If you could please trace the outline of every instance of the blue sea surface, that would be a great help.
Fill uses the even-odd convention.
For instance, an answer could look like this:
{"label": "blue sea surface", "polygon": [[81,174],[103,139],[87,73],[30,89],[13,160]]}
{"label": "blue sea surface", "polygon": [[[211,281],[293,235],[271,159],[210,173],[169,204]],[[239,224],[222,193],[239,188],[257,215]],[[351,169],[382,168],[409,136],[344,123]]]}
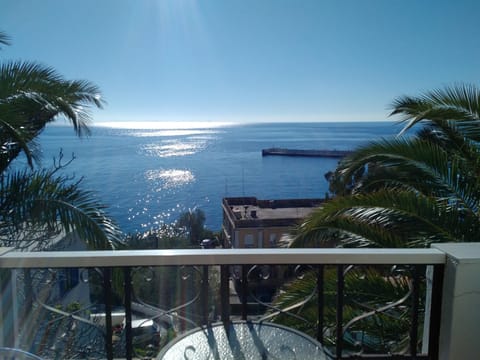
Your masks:
{"label": "blue sea surface", "polygon": [[219,230],[222,222],[221,201],[223,197],[254,196],[260,199],[322,198],[329,189],[324,174],[336,168],[338,159],[270,156],[262,157],[261,149],[272,147],[280,147],[298,149],[326,149],[351,150],[370,141],[391,137],[399,132],[399,127],[391,122],[357,122],[353,123],[275,123],[217,126],[196,128],[136,129],[92,126],[92,136],[81,139],[75,137],[71,128],[64,126],[49,126],[40,137],[40,143],[43,153],[43,167],[50,167],[61,148],[67,160],[73,152],[76,158],[63,172],[84,177],[83,188],[95,191],[102,202],[108,206],[108,212],[120,225],[124,232],[144,231],[176,220],[180,213],[199,207],[206,213],[206,226],[214,230]]}

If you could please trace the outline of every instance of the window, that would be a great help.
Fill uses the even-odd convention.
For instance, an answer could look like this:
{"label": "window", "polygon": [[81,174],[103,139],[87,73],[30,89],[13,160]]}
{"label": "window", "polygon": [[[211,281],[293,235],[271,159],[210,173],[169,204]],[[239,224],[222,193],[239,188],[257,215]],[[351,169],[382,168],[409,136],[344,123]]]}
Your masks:
{"label": "window", "polygon": [[250,248],[254,247],[254,238],[252,234],[246,234],[244,238],[244,247],[246,248]]}
{"label": "window", "polygon": [[270,248],[271,247],[276,247],[277,243],[277,234],[273,233],[274,234],[270,234],[269,239]]}

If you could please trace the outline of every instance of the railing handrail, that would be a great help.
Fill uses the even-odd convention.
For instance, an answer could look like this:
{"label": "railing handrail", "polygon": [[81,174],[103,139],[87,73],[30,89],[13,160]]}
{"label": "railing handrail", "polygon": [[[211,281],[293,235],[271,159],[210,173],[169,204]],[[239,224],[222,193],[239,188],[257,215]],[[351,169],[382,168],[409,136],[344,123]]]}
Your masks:
{"label": "railing handrail", "polygon": [[180,249],[158,250],[128,250],[66,251],[24,252],[9,251],[0,256],[0,268],[65,268],[88,267],[124,267],[147,266],[218,265],[257,264],[282,264],[286,265],[313,264],[439,264],[446,264],[446,255],[438,249],[404,249],[392,248],[374,249],[370,248],[354,249],[333,249],[305,248],[299,249],[269,248],[267,249]]}

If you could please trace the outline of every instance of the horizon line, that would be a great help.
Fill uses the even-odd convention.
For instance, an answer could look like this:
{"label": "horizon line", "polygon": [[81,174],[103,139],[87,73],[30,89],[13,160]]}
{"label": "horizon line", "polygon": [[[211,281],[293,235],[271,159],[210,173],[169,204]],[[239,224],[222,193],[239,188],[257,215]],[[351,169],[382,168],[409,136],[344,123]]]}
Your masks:
{"label": "horizon line", "polygon": [[[138,121],[120,120],[118,121],[104,121],[92,122],[87,125],[90,127],[101,127],[121,129],[166,129],[170,130],[179,129],[197,129],[216,128],[245,125],[278,124],[334,124],[341,123],[344,124],[353,123],[357,124],[366,123],[395,123],[399,121],[395,120],[340,120],[294,121],[251,121],[247,122],[231,121],[168,121],[162,120]],[[66,121],[57,121],[48,124],[52,126],[70,126],[70,123]]]}

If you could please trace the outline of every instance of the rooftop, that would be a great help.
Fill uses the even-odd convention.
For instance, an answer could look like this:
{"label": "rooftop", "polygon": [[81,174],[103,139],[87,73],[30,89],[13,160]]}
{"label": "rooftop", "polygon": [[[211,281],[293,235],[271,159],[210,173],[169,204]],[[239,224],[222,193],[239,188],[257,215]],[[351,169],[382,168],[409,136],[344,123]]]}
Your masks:
{"label": "rooftop", "polygon": [[298,207],[276,208],[263,208],[258,206],[250,205],[244,206],[232,206],[231,209],[233,213],[237,219],[279,219],[288,218],[303,219],[315,209],[311,207]]}
{"label": "rooftop", "polygon": [[309,215],[314,210],[323,202],[323,199],[291,199],[269,200],[259,200],[255,197],[240,197],[238,198],[224,198],[223,203],[225,211],[236,225],[253,226],[290,226]]}

